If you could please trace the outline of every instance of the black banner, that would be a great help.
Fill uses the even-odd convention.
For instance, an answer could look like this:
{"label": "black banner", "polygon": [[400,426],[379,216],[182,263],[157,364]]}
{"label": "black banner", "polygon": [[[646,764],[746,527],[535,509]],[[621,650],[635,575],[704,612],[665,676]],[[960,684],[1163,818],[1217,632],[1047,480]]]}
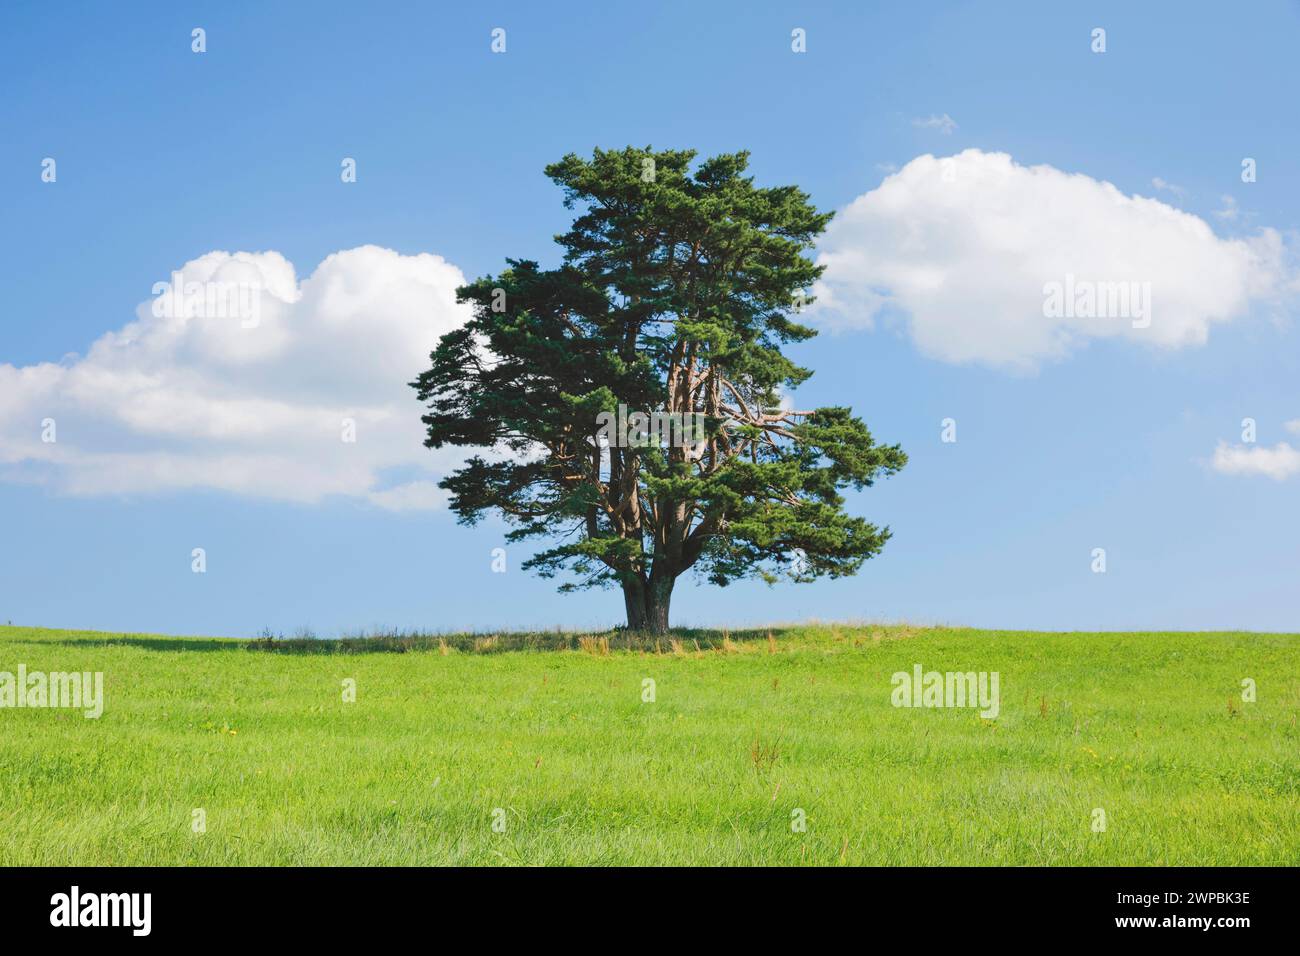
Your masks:
{"label": "black banner", "polygon": [[927,940],[1034,940],[1124,938],[1185,942],[1197,938],[1228,946],[1260,930],[1272,936],[1293,925],[1294,869],[920,869],[743,870],[675,869],[357,869],[32,868],[0,870],[0,912],[6,940],[110,937],[124,943],[285,941],[329,943],[374,940],[377,932],[417,934],[462,928],[488,938],[554,939],[555,929],[645,917],[656,933],[692,926],[691,934],[733,939],[782,931],[819,933],[850,920],[855,934],[889,933],[904,929]]}

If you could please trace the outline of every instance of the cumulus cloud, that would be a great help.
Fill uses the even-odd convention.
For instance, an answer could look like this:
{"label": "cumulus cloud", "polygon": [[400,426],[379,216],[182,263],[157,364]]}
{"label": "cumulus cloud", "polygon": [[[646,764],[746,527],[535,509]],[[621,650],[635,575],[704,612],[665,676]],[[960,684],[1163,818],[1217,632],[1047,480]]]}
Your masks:
{"label": "cumulus cloud", "polygon": [[336,494],[394,510],[438,508],[444,499],[435,479],[453,460],[424,449],[419,407],[407,383],[423,368],[439,336],[466,321],[469,312],[455,303],[455,288],[465,281],[459,269],[434,254],[407,256],[371,245],[332,254],[302,281],[280,253],[211,252],[184,265],[137,308],[135,320],[97,339],[85,356],[22,367],[0,364],[0,478],[41,483],[73,495],[133,494],[183,489],[209,489],[309,503]]}
{"label": "cumulus cloud", "polygon": [[[813,315],[830,326],[869,327],[881,320],[904,322],[919,350],[938,360],[1028,370],[1064,356],[1094,338],[1121,338],[1170,349],[1205,343],[1213,325],[1243,316],[1257,303],[1278,297],[1288,288],[1287,251],[1278,232],[1266,229],[1247,239],[1219,239],[1204,220],[1151,198],[1125,195],[1112,184],[1047,166],[1021,166],[1008,155],[971,149],[948,158],[920,155],[839,213],[824,237],[818,260],[828,268],[817,288]],[[1149,308],[1113,308],[1132,291],[1132,300]],[[1068,300],[1062,309],[1056,294],[1064,291]]]}
{"label": "cumulus cloud", "polygon": [[1211,461],[1213,469],[1223,474],[1245,476],[1263,475],[1279,482],[1300,473],[1300,450],[1293,448],[1285,441],[1270,447],[1251,445],[1231,445],[1225,442],[1220,442]]}

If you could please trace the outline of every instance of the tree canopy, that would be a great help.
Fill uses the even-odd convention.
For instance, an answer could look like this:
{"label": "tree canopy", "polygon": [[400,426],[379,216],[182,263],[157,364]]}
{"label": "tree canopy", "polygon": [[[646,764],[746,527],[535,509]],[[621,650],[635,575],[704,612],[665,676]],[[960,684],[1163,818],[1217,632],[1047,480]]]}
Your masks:
{"label": "tree canopy", "polygon": [[[795,410],[782,401],[811,375],[782,351],[816,333],[795,319],[821,269],[805,254],[830,220],[795,186],[759,188],[747,175],[748,152],[718,155],[694,165],[694,150],[628,149],[569,155],[545,169],[576,216],[569,231],[556,237],[565,255],[553,270],[526,259],[508,259],[505,270],[458,289],[459,300],[474,305],[471,321],[443,337],[414,386],[426,408],[427,447],[460,446],[482,450],[441,482],[460,521],[471,524],[495,510],[511,524],[508,541],[545,538],[547,546],[523,564],[547,577],[566,572],[565,590],[603,585],[622,587],[629,629],[666,631],[674,581],[689,569],[720,586],[745,577],[803,580],[850,575],[881,550],[891,533],[845,511],[842,490],[863,488],[903,467],[907,457],[898,445],[877,445],[865,424],[845,406]],[[655,419],[685,424],[685,430],[655,428]]]}

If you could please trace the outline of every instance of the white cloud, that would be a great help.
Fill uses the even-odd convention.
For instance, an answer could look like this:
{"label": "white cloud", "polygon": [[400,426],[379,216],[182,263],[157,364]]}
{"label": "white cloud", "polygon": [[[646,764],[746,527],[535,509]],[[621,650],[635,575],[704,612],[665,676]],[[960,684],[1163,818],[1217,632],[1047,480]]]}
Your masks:
{"label": "white cloud", "polygon": [[1236,199],[1230,195],[1226,195],[1221,196],[1222,208],[1213,213],[1215,217],[1227,222],[1234,222],[1240,217],[1241,211]]}
{"label": "white cloud", "polygon": [[932,115],[928,117],[912,119],[912,125],[919,128],[934,129],[945,135],[951,134],[959,125],[945,112],[941,115]]}
{"label": "white cloud", "polygon": [[1152,184],[1155,189],[1168,192],[1180,199],[1184,198],[1186,194],[1186,190],[1182,187],[1167,181],[1162,178],[1157,176],[1152,179]]}
{"label": "white cloud", "polygon": [[450,496],[433,481],[414,481],[381,491],[373,492],[368,496],[370,501],[388,510],[397,511],[420,510],[433,510],[444,506]]}
{"label": "white cloud", "polygon": [[[140,305],[135,320],[95,341],[86,357],[22,367],[0,364],[0,478],[41,483],[74,495],[127,494],[202,488],[312,503],[330,495],[352,496],[395,510],[439,507],[445,497],[433,482],[454,458],[424,449],[420,407],[408,383],[424,368],[439,336],[466,321],[468,309],[455,303],[455,288],[465,281],[460,270],[434,254],[406,256],[371,245],[332,254],[300,283],[291,264],[278,253],[209,253],[180,268],[182,288],[204,290],[222,283],[242,283],[244,309],[218,316],[208,307],[173,309],[166,297]],[[42,441],[45,419],[53,419],[55,442]],[[355,442],[344,441],[345,420],[355,421]]]}
{"label": "white cloud", "polygon": [[1300,419],[1295,419],[1285,422],[1283,427],[1287,430],[1295,434],[1300,434]]}
{"label": "white cloud", "polygon": [[[828,270],[815,289],[814,315],[828,326],[871,327],[879,318],[904,321],[921,352],[944,361],[1031,370],[1046,360],[1059,359],[1091,339],[1117,337],[1169,348],[1204,344],[1213,324],[1237,319],[1260,301],[1277,297],[1287,285],[1286,250],[1277,231],[1264,229],[1250,239],[1220,239],[1204,220],[1151,198],[1125,195],[1111,184],[1044,165],[1026,168],[1007,155],[971,149],[949,158],[921,155],[840,212],[824,236],[819,259]],[[1065,282],[1067,276],[1080,283],[1149,283],[1151,320],[1147,328],[1130,318],[1045,317],[1046,285]]]}
{"label": "white cloud", "polygon": [[1210,465],[1218,472],[1231,475],[1263,475],[1279,482],[1300,472],[1300,451],[1283,442],[1271,447],[1232,445],[1220,441]]}

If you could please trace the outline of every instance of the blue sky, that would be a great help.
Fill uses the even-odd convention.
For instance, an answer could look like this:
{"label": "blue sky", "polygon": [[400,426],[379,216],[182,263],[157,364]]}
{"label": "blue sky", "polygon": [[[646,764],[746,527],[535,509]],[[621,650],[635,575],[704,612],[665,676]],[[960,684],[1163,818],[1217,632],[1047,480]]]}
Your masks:
{"label": "blue sky", "polygon": [[[902,210],[892,221],[873,200],[835,242],[875,261],[898,252],[869,243],[911,231],[926,203],[921,156],[964,156],[958,210],[999,218],[1004,235],[1042,237],[1044,206],[1053,212],[1051,239],[992,260],[989,280],[1046,249],[1078,262],[1116,248],[1156,273],[1157,329],[1190,329],[1190,343],[1078,333],[1057,353],[1009,364],[996,357],[1043,327],[1019,318],[995,338],[981,326],[1020,306],[987,300],[965,310],[850,269],[839,288],[894,297],[874,318],[816,313],[826,331],[795,354],[816,371],[798,405],[851,404],[881,440],[901,442],[912,460],[902,473],[851,499],[850,509],[894,530],[894,540],[854,579],[805,585],[678,586],[673,623],[740,624],[812,618],[901,620],[1042,629],[1298,629],[1300,480],[1282,447],[1300,446],[1300,367],[1291,251],[1300,214],[1300,129],[1294,121],[1296,4],[988,5],[574,4],[550,14],[535,4],[493,4],[462,12],[421,4],[133,5],[130,16],[101,4],[16,4],[1,14],[0,245],[7,307],[0,324],[0,439],[11,448],[0,460],[0,621],[34,625],[234,635],[309,627],[322,634],[379,626],[439,629],[614,624],[623,616],[617,592],[563,596],[517,569],[530,550],[511,546],[505,575],[490,571],[502,525],[460,528],[444,510],[382,507],[365,494],[328,494],[309,502],[193,482],[172,488],[136,477],[95,482],[98,460],[33,462],[13,450],[40,433],[42,411],[19,393],[19,370],[52,362],[71,369],[100,337],[130,324],[156,282],[211,251],[279,252],[303,281],[331,254],[371,244],[393,252],[383,269],[432,252],[470,277],[497,271],[507,255],[551,262],[567,215],[541,167],[568,152],[629,145],[749,151],[760,184],[798,183],[824,209],[843,210],[893,175]],[[146,452],[157,435],[95,428],[112,412],[83,395],[58,416],[60,454]],[[917,261],[978,273],[983,250],[962,245],[945,208]],[[1197,217],[1209,231],[1141,202],[1093,223],[1103,183]],[[1089,178],[1039,177],[1048,198],[1024,203],[1027,168],[1041,166]],[[984,187],[994,154],[1009,155],[1010,186]],[[421,465],[385,457],[385,481],[405,482]],[[973,330],[976,355],[951,354],[945,345]],[[1164,247],[1170,221],[1189,236],[1187,248]],[[1221,314],[1198,320],[1199,303],[1223,294]],[[341,158],[357,160],[357,183],[340,182]],[[506,54],[489,51],[492,28],[506,29]],[[206,549],[208,572],[191,573],[192,548]],[[192,28],[207,30],[207,53],[191,52]],[[956,419],[958,441],[940,441],[941,420]],[[57,160],[57,181],[41,182],[42,158]],[[807,53],[791,52],[793,28],[806,29]],[[204,452],[172,435],[169,455]],[[1256,159],[1257,181],[1241,181],[1242,158]],[[1106,53],[1090,50],[1093,28],[1106,29]],[[1241,442],[1245,417],[1257,421],[1256,444]],[[1091,570],[1096,547],[1106,549],[1106,574]],[[987,220],[968,234],[987,248]]]}

